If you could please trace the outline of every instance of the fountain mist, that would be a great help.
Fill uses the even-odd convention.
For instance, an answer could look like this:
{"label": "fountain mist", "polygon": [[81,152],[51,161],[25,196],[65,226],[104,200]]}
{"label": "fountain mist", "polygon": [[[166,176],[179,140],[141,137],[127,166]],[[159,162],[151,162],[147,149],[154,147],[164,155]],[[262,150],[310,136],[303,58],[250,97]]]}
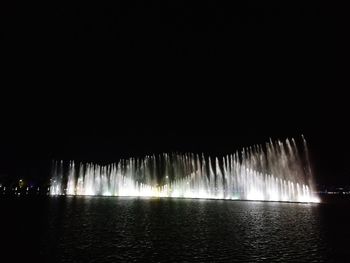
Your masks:
{"label": "fountain mist", "polygon": [[85,164],[72,162],[66,163],[60,161],[54,163],[50,191],[51,195],[93,195],[116,196],[167,197],[226,199],[275,201],[298,202],[320,202],[312,190],[311,172],[305,140],[302,151],[299,152],[294,139],[285,141],[268,142],[264,146],[256,145],[230,155],[212,158],[207,156],[190,153],[184,154],[175,153],[146,156],[142,158],[135,158],[123,159],[116,163],[104,166],[90,163]]}

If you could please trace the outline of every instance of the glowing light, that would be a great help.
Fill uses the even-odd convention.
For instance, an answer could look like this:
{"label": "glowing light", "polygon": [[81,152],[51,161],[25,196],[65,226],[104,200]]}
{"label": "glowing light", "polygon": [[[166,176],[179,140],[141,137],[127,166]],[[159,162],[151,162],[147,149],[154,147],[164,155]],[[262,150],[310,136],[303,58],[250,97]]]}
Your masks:
{"label": "glowing light", "polygon": [[264,195],[260,192],[255,189],[251,190],[247,195],[247,200],[265,200]]}
{"label": "glowing light", "polygon": [[[245,149],[240,153],[236,153],[225,157],[212,159],[193,154],[163,154],[158,157],[150,156],[138,159],[132,158],[107,166],[100,166],[93,164],[77,164],[70,162],[67,178],[62,173],[63,162],[58,162],[48,191],[52,195],[92,195],[115,196],[161,197],[188,198],[231,199],[297,202],[320,202],[319,198],[312,192],[312,186],[299,179],[307,177],[304,167],[309,164],[302,162],[294,143],[290,143],[287,139],[285,143],[279,141],[275,143],[271,142],[267,144],[265,151],[260,147]],[[164,178],[167,180],[161,180],[157,178]],[[172,173],[170,177],[166,174]],[[157,174],[163,170],[162,174]]]}

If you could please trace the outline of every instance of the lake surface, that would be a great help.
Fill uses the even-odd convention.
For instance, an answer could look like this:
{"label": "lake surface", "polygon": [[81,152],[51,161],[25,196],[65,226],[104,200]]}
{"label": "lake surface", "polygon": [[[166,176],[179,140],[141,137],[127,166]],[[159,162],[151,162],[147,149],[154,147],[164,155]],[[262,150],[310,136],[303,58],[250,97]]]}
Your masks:
{"label": "lake surface", "polygon": [[182,199],[152,199],[101,197],[0,197],[2,243],[0,250],[2,257],[9,262],[34,260],[41,262],[142,262],[147,260],[153,262],[255,262],[259,261],[272,262],[340,262],[350,258],[350,224],[349,202],[313,204],[235,201]]}

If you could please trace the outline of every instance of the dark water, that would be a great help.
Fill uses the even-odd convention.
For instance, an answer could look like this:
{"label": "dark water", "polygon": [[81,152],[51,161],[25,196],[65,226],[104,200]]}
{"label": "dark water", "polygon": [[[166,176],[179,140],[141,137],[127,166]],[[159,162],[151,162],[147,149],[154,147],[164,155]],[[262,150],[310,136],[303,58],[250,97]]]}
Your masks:
{"label": "dark water", "polygon": [[350,216],[348,212],[349,202],[341,202],[322,204],[301,204],[231,201],[175,199],[151,199],[95,197],[87,198],[51,198],[47,197],[27,198],[6,197],[0,199],[1,211],[1,262],[28,262],[34,258],[37,262],[143,262],[147,260],[153,262],[252,262],[260,261],[273,262],[340,262],[350,260]]}

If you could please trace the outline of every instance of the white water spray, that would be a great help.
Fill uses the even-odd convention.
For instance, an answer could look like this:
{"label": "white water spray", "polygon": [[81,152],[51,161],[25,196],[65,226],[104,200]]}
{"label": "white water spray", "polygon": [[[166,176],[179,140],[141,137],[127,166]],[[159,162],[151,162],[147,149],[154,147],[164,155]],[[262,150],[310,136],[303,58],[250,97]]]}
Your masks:
{"label": "white water spray", "polygon": [[312,191],[311,171],[306,148],[300,154],[293,139],[289,142],[288,138],[285,142],[278,141],[273,144],[272,140],[263,147],[261,145],[245,148],[240,152],[220,157],[212,158],[196,154],[166,154],[147,156],[143,158],[133,158],[121,160],[117,163],[103,166],[94,164],[84,164],[71,161],[68,165],[61,161],[54,164],[50,190],[50,195],[93,195],[116,196],[161,197],[170,197],[251,200],[296,202],[319,202],[318,198]]}

